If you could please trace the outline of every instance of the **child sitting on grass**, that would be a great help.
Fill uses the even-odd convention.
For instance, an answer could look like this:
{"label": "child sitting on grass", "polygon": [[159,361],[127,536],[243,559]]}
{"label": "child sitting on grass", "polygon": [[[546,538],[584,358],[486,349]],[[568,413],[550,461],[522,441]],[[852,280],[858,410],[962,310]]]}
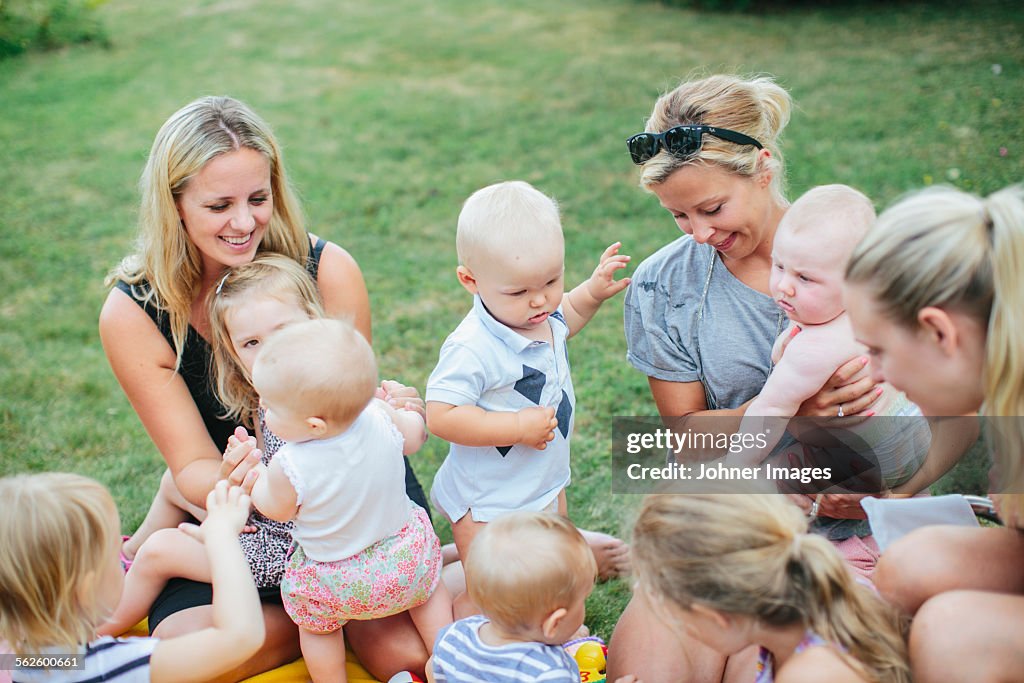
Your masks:
{"label": "child sitting on grass", "polygon": [[[604,301],[626,288],[629,278],[614,280],[615,272],[625,267],[630,257],[618,254],[619,243],[607,247],[591,277],[567,294],[564,289],[564,241],[557,203],[523,181],[503,182],[478,190],[466,201],[459,217],[456,242],[460,265],[456,268],[459,282],[473,297],[473,308],[442,346],[439,361],[427,382],[427,423],[433,433],[452,444],[448,455],[435,476],[431,492],[432,500],[451,523],[460,558],[466,556],[474,537],[485,524],[516,510],[550,510],[566,514],[564,489],[570,481],[569,443],[576,406],[566,347],[567,338],[582,330]],[[624,545],[610,559],[612,564],[626,565]],[[473,609],[459,598],[456,616],[471,614]]]}
{"label": "child sitting on grass", "polygon": [[594,555],[579,531],[564,517],[551,513],[522,511],[506,515],[488,524],[475,538],[465,561],[465,570],[470,596],[483,613],[456,622],[441,632],[427,669],[428,679],[437,683],[452,683],[478,681],[580,683],[580,674],[576,664],[562,646],[580,632],[584,622],[586,600],[594,587],[597,571]]}
{"label": "child sitting on grass", "polygon": [[[237,537],[247,518],[250,500],[241,490],[221,480],[207,498],[205,519],[200,527],[183,524],[180,528],[204,547],[214,588],[214,622],[211,627],[170,639],[95,637],[96,627],[114,610],[120,598],[125,575],[118,556],[121,542],[119,515],[110,493],[95,480],[73,474],[50,473],[0,478],[0,496],[6,508],[0,519],[0,633],[17,654],[31,664],[14,672],[13,678],[20,683],[115,680],[126,683],[148,681],[163,683],[212,679],[240,665],[257,651],[264,640],[264,621],[255,587]],[[33,659],[48,660],[59,666],[35,667]],[[70,657],[77,658],[77,668],[68,668]]]}

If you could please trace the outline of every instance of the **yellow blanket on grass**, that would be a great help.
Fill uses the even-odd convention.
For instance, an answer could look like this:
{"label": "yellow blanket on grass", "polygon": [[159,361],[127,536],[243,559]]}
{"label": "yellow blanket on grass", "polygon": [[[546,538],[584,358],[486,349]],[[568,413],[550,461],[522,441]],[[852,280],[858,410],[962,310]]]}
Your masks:
{"label": "yellow blanket on grass", "polygon": [[[304,662],[301,658],[290,663],[250,678],[246,679],[247,683],[307,683],[310,679]],[[361,665],[349,649],[346,656],[346,669],[348,680],[352,683],[378,683]],[[148,634],[148,621],[144,620],[123,635],[127,637],[136,636],[144,637]]]}

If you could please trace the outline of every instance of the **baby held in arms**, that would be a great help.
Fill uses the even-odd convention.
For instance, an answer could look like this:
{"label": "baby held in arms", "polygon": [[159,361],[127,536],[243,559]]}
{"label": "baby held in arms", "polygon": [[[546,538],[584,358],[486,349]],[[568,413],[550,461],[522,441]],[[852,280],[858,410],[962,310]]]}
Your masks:
{"label": "baby held in arms", "polygon": [[[725,461],[731,465],[758,465],[769,456],[787,428],[803,445],[840,446],[841,452],[867,455],[879,486],[893,487],[907,481],[921,466],[930,444],[930,431],[918,408],[898,391],[886,385],[869,414],[845,421],[833,420],[826,433],[789,422],[804,401],[814,395],[843,363],[866,352],[866,347],[856,340],[841,297],[844,270],[852,250],[874,223],[875,213],[869,198],[845,185],[824,185],[809,190],[788,209],[774,238],[770,292],[791,323],[777,338],[772,353],[773,369],[759,395],[749,404],[740,427],[741,434],[763,435],[755,447],[731,452]],[[836,418],[844,418],[841,405]]]}

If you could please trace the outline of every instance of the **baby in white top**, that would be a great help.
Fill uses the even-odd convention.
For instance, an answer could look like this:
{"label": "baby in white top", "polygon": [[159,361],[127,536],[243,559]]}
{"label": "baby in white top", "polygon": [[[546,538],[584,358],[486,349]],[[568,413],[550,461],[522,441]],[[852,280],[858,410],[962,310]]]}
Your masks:
{"label": "baby in white top", "polygon": [[341,627],[350,619],[375,619],[408,610],[429,652],[439,630],[452,621],[451,599],[439,580],[441,564],[440,544],[424,510],[408,499],[405,490],[403,452],[416,452],[426,438],[423,417],[415,411],[396,410],[373,396],[378,383],[375,359],[368,343],[351,325],[336,320],[322,319],[293,323],[267,338],[252,367],[252,382],[264,407],[266,427],[285,441],[268,467],[261,467],[252,492],[253,504],[268,518],[284,521],[294,518],[294,546],[280,587],[285,609],[300,629],[300,645],[313,681],[343,678],[345,652]]}

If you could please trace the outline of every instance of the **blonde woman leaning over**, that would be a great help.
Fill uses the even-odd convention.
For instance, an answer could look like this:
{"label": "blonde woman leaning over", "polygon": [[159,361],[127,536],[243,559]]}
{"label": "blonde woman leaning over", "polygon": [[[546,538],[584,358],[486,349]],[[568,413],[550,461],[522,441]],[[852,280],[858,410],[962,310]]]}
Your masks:
{"label": "blonde woman leaning over", "polygon": [[759,648],[757,662],[744,673],[744,679],[759,683],[805,681],[901,683],[910,681],[900,616],[870,589],[853,578],[838,551],[824,538],[806,533],[807,518],[783,496],[775,494],[694,494],[649,496],[645,501],[634,530],[633,548],[639,588],[668,629],[695,638],[726,657],[755,644]]}
{"label": "blonde woman leaning over", "polygon": [[1019,681],[1024,667],[1024,490],[1021,461],[1024,445],[1024,351],[1019,338],[1024,327],[1024,290],[1019,283],[1024,262],[1024,188],[1015,185],[985,199],[951,188],[933,188],[906,197],[881,214],[874,229],[856,249],[848,267],[844,297],[856,335],[871,351],[873,374],[905,392],[927,415],[950,416],[980,411],[992,428],[997,482],[1004,495],[993,495],[1006,528],[925,527],[889,546],[879,565],[875,580],[880,592],[914,616],[910,642],[911,663],[915,681]]}
{"label": "blonde woman leaning over", "polygon": [[[771,79],[721,75],[685,82],[657,100],[643,132],[630,138],[628,146],[634,162],[641,166],[640,183],[671,214],[681,234],[644,261],[635,272],[624,303],[629,362],[647,376],[656,409],[665,418],[692,415],[714,415],[717,427],[734,420],[734,431],[751,400],[757,396],[770,373],[773,342],[786,325],[786,316],[769,293],[773,240],[780,221],[789,206],[784,194],[785,171],[779,143],[793,106],[789,94]],[[735,679],[730,672],[748,670],[744,662],[733,663],[691,638],[680,645],[651,615],[642,595],[636,594],[622,615],[609,646],[609,679],[633,672],[647,683],[712,682]],[[865,356],[848,360],[813,396],[802,403],[797,416],[853,415],[867,409],[878,395],[869,377],[847,384],[868,362]],[[828,528],[855,542],[856,525],[843,518]],[[848,518],[850,510],[822,508],[820,517]],[[677,653],[657,660],[646,655],[651,650]]]}

